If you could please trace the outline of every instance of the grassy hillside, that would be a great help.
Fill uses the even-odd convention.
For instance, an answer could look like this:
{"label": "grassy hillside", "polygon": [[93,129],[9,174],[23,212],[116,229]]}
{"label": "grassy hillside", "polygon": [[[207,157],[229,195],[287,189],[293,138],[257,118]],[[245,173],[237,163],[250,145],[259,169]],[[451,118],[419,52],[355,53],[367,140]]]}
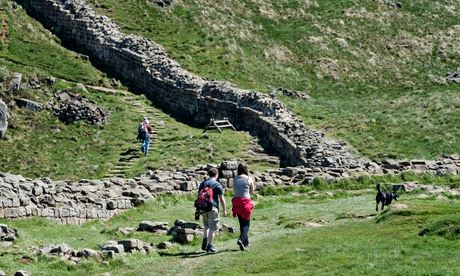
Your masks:
{"label": "grassy hillside", "polygon": [[228,0],[224,1],[178,0],[169,8],[163,9],[147,1],[133,0],[122,1],[100,0],[97,10],[115,20],[127,32],[140,34],[165,46],[173,57],[190,70],[206,77],[232,81],[243,87],[268,92],[277,87],[306,91],[313,97],[312,102],[280,97],[289,106],[302,117],[306,124],[327,131],[328,135],[347,140],[363,154],[377,158],[432,158],[438,155],[460,152],[460,101],[458,85],[445,82],[444,76],[460,65],[460,3],[456,1],[401,0],[403,9],[394,9],[380,0],[366,1],[339,0],[335,1],[293,0],[268,1]]}
{"label": "grassy hillside", "polygon": [[[159,130],[158,136],[153,142],[152,149],[149,156],[136,160],[126,172],[125,176],[132,176],[150,169],[175,167],[176,166],[186,167],[209,163],[218,163],[224,160],[234,158],[247,158],[246,150],[250,141],[249,134],[229,131],[223,134],[209,133],[205,136],[201,135],[202,130],[190,127],[176,121],[156,108],[144,97],[129,93],[120,85],[114,85],[121,90],[116,93],[104,93],[91,89],[83,89],[75,83],[110,86],[117,82],[108,79],[88,62],[80,58],[79,54],[71,52],[60,46],[59,41],[20,8],[11,9],[12,2],[2,1],[0,7],[0,18],[8,22],[5,28],[8,36],[0,42],[0,77],[7,85],[13,71],[24,73],[24,84],[33,79],[39,80],[50,75],[61,79],[52,86],[44,85],[37,89],[28,88],[14,93],[8,92],[5,84],[0,96],[4,101],[13,103],[13,99],[23,97],[46,104],[58,90],[69,89],[84,95],[110,112],[110,119],[106,125],[96,126],[81,124],[64,125],[48,110],[37,113],[11,105],[12,116],[9,121],[8,139],[0,141],[0,171],[20,174],[30,177],[50,177],[56,179],[101,178],[115,166],[124,153],[132,151],[140,153],[140,146],[136,140],[138,122],[146,115],[143,111],[147,110],[156,116],[150,118],[156,128],[158,120],[164,121],[164,129]],[[141,106],[136,106],[133,102],[139,102]]]}
{"label": "grassy hillside", "polygon": [[[195,240],[191,245],[177,245],[165,251],[158,251],[145,255],[136,254],[121,256],[107,262],[99,263],[91,260],[75,265],[53,258],[33,256],[26,248],[53,243],[57,244],[65,242],[74,248],[90,248],[97,249],[110,239],[119,240],[129,238],[138,238],[155,244],[169,240],[169,236],[146,233],[121,234],[117,228],[129,226],[136,227],[141,220],[165,221],[172,225],[175,219],[193,220],[192,197],[165,196],[156,198],[143,207],[130,210],[108,221],[89,222],[81,226],[60,226],[43,219],[15,221],[1,221],[19,229],[20,238],[15,243],[19,248],[1,249],[0,267],[9,274],[21,268],[34,274],[67,275],[97,274],[108,272],[112,275],[162,274],[167,275],[202,275],[203,263],[209,264],[209,269],[219,274],[232,275],[259,273],[266,275],[304,274],[327,275],[374,275],[383,273],[418,275],[459,275],[458,252],[460,248],[460,238],[459,234],[460,220],[457,210],[459,197],[434,195],[423,197],[418,193],[401,195],[398,205],[376,215],[373,190],[339,191],[301,189],[297,192],[272,196],[273,192],[265,193],[257,201],[251,226],[249,252],[240,252],[236,244],[237,234],[224,234],[217,237],[216,247],[221,251],[217,254],[203,254],[199,248],[200,239]],[[237,226],[237,219],[226,217],[221,220],[231,226]],[[310,227],[318,224],[322,227]]]}

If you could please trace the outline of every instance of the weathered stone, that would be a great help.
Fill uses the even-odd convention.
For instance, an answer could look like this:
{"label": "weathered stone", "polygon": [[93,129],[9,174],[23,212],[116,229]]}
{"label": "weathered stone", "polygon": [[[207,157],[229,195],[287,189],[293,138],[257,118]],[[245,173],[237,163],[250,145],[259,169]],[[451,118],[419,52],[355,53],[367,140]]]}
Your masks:
{"label": "weathered stone", "polygon": [[14,276],[28,276],[30,275],[27,271],[23,270],[19,270],[15,272]]}
{"label": "weathered stone", "polygon": [[284,169],[284,172],[287,176],[292,177],[296,176],[299,172],[297,168],[293,167],[288,167]]}
{"label": "weathered stone", "polygon": [[109,258],[109,259],[113,258],[118,254],[115,251],[111,250],[102,250],[101,252],[103,257],[104,256],[105,258]]}
{"label": "weathered stone", "polygon": [[191,181],[184,181],[180,183],[180,189],[183,191],[191,191],[195,189],[195,183]]}
{"label": "weathered stone", "polygon": [[12,74],[12,79],[10,85],[10,91],[14,91],[13,92],[17,91],[21,89],[21,84],[23,75],[20,73],[15,72],[15,73]]}
{"label": "weathered stone", "polygon": [[167,225],[169,224],[165,222],[157,222],[143,221],[139,223],[138,231],[158,232],[167,232],[168,228]]}
{"label": "weathered stone", "polygon": [[134,250],[136,250],[138,251],[142,249],[144,244],[143,243],[143,242],[137,239],[127,239],[129,240],[124,240],[118,241],[118,245],[119,244],[123,245],[125,252],[130,252]]}
{"label": "weathered stone", "polygon": [[223,170],[228,170],[232,171],[237,169],[238,167],[238,161],[232,160],[228,161],[225,161],[221,163],[220,168]]}
{"label": "weathered stone", "polygon": [[71,249],[70,246],[64,243],[62,243],[56,247],[52,248],[49,253],[52,254],[58,255],[60,254],[64,254],[68,253]]}
{"label": "weathered stone", "polygon": [[76,253],[77,257],[97,257],[99,256],[99,252],[93,249],[84,249],[80,250]]}
{"label": "weathered stone", "polygon": [[7,105],[0,99],[0,139],[2,139],[5,137],[8,126],[8,121],[9,113]]}
{"label": "weathered stone", "polygon": [[27,99],[21,98],[19,98],[15,100],[18,107],[26,108],[32,111],[38,112],[39,111],[43,110],[43,105],[40,103]]}
{"label": "weathered stone", "polygon": [[157,245],[158,249],[167,249],[172,247],[174,245],[170,242],[161,242]]}
{"label": "weathered stone", "polygon": [[105,245],[100,249],[104,252],[105,251],[113,251],[118,254],[125,252],[124,246],[121,244],[117,244],[109,243]]}

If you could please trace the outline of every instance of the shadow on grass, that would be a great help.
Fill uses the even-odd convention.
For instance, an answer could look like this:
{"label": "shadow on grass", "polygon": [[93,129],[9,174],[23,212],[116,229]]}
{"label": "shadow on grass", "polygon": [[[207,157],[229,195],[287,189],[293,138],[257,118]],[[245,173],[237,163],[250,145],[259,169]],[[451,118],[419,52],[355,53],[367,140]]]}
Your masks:
{"label": "shadow on grass", "polygon": [[126,151],[120,154],[120,155],[124,156],[131,155],[135,153],[139,152],[139,149],[135,148],[131,148]]}
{"label": "shadow on grass", "polygon": [[226,249],[224,250],[220,250],[214,253],[208,253],[200,251],[201,252],[185,252],[173,253],[163,252],[159,252],[159,255],[162,257],[172,257],[191,258],[196,258],[201,257],[212,254],[216,254],[230,252],[237,252],[241,250],[235,249]]}

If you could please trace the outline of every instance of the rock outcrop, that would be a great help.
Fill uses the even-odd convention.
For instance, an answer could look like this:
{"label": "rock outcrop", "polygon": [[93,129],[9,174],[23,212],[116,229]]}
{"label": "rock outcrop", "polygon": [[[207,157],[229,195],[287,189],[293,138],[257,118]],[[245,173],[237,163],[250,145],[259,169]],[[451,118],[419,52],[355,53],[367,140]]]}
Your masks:
{"label": "rock outcrop", "polygon": [[8,116],[9,118],[8,108],[6,104],[0,99],[0,139],[2,139],[5,137],[8,126]]}
{"label": "rock outcrop", "polygon": [[196,125],[206,125],[211,118],[219,119],[225,117],[239,130],[251,131],[267,142],[266,144],[281,157],[282,165],[313,167],[329,167],[351,169],[367,169],[344,143],[328,139],[320,132],[310,130],[292,113],[278,101],[267,95],[251,91],[239,89],[229,83],[214,81],[208,81],[185,70],[176,62],[168,57],[164,49],[157,44],[139,36],[124,34],[108,17],[98,15],[81,0],[30,0],[30,12],[60,37],[63,42],[83,52],[123,80],[144,93],[158,105],[175,117]]}

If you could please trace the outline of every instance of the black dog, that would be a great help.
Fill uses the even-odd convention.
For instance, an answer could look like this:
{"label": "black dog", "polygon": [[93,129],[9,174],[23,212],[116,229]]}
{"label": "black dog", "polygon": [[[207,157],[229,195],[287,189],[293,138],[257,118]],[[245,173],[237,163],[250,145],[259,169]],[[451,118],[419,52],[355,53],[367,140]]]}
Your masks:
{"label": "black dog", "polygon": [[382,211],[384,208],[384,206],[389,206],[394,198],[396,201],[399,196],[398,194],[390,192],[382,192],[381,190],[380,183],[378,183],[377,186],[376,205],[376,211],[378,211],[379,204],[380,202],[382,203],[381,208]]}

